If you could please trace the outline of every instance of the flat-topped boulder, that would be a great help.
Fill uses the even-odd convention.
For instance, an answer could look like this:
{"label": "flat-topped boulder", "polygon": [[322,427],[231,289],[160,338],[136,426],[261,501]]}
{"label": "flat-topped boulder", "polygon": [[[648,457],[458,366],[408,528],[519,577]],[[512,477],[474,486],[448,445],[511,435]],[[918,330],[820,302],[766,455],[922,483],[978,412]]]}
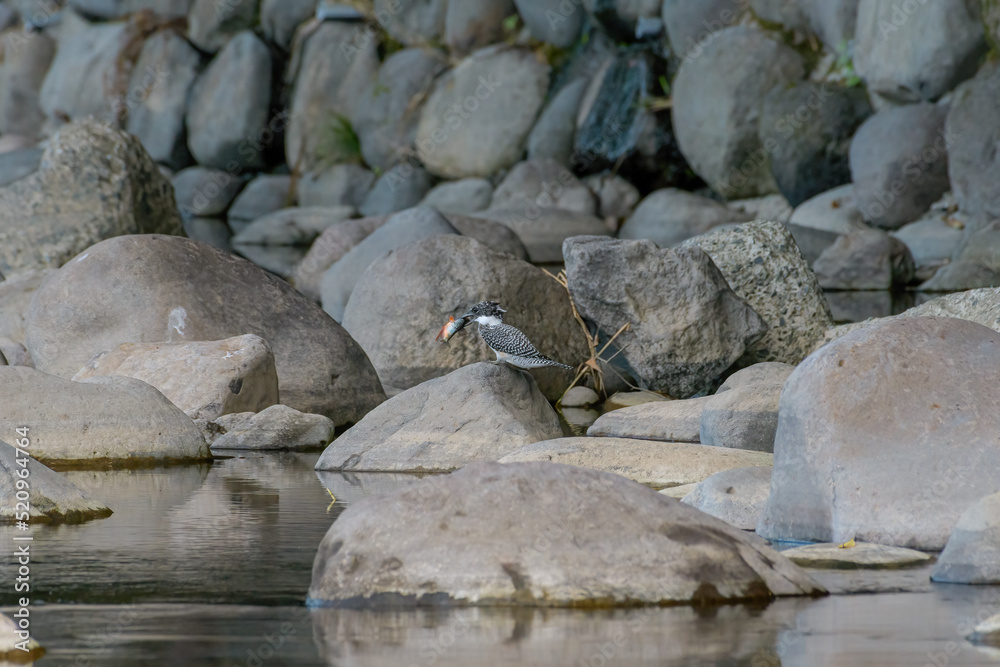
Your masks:
{"label": "flat-topped boulder", "polygon": [[316,556],[307,603],[312,606],[416,606],[433,605],[605,607],[677,603],[710,604],[798,595],[823,595],[824,589],[780,554],[718,520],[620,476],[545,462],[512,464],[474,463],[451,475],[424,479],[386,497],[362,499],[343,512],[324,537]]}
{"label": "flat-topped boulder", "polygon": [[783,551],[782,554],[800,566],[808,568],[839,569],[895,569],[925,565],[933,561],[933,556],[916,550],[870,543],[855,543],[849,547],[830,543],[822,543],[801,546]]}
{"label": "flat-topped boulder", "polygon": [[773,456],[766,453],[733,450],[687,443],[671,443],[619,438],[568,437],[537,442],[520,448],[498,460],[504,463],[539,461],[550,461],[614,473],[656,488],[670,487],[699,482],[720,471],[739,467],[771,465]]}
{"label": "flat-topped boulder", "polygon": [[587,431],[588,436],[605,437],[630,438],[670,442],[700,443],[699,431],[702,413],[710,396],[689,399],[669,401],[654,401],[638,405],[616,409],[601,415]]}

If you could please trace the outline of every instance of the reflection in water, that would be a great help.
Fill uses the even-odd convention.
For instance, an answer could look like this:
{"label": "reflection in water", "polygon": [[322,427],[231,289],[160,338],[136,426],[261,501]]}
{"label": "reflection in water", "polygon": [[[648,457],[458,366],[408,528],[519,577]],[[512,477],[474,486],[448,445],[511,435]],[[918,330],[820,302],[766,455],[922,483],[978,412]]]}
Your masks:
{"label": "reflection in water", "polygon": [[[307,610],[302,604],[310,582],[313,557],[323,535],[344,507],[365,497],[389,493],[420,478],[414,475],[313,472],[317,454],[268,453],[218,460],[214,464],[149,470],[75,471],[65,476],[114,509],[114,516],[76,526],[39,526],[32,528],[32,631],[48,651],[40,666],[218,665],[228,667],[398,665],[402,667],[519,665],[616,666],[641,665],[747,667],[872,665],[881,667],[934,665],[947,667],[997,664],[993,654],[962,639],[977,619],[1000,612],[1000,587],[930,584],[928,567],[901,571],[814,571],[814,576],[831,591],[878,593],[834,596],[818,600],[784,599],[762,608],[735,605],[701,610],[685,607],[593,611],[550,609]],[[0,586],[0,611],[10,613],[16,598],[12,587]],[[10,558],[0,561],[0,582],[12,581]],[[0,543],[11,545],[12,526],[0,526]],[[339,499],[332,506],[328,489]]]}

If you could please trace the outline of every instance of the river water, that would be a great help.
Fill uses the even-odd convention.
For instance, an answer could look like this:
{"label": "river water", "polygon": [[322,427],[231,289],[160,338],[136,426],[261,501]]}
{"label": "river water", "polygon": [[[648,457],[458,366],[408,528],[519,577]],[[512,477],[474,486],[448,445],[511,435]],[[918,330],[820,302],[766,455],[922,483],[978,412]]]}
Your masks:
{"label": "river water", "polygon": [[[67,477],[115,510],[111,517],[75,526],[34,526],[31,532],[32,635],[48,649],[39,666],[197,665],[261,667],[325,665],[407,667],[505,665],[684,665],[768,667],[1000,665],[1000,652],[971,645],[962,638],[970,621],[1000,611],[1000,588],[930,584],[927,568],[897,572],[814,571],[816,578],[838,594],[818,600],[783,599],[766,606],[730,605],[702,611],[686,607],[610,611],[466,609],[407,611],[307,610],[302,604],[309,586],[314,552],[325,531],[345,507],[366,496],[388,493],[415,479],[404,475],[319,473],[312,470],[317,454],[250,454],[205,465],[141,470],[67,472]],[[4,546],[0,610],[11,614],[16,598],[10,546]],[[0,545],[14,545],[12,527],[0,526]]]}

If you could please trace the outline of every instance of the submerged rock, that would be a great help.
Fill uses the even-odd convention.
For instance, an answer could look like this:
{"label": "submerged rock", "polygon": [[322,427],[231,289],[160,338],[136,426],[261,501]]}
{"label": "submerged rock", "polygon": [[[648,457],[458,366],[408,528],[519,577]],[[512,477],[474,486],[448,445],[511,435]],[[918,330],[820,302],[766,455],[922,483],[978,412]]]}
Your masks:
{"label": "submerged rock", "polygon": [[397,472],[433,472],[450,471],[477,460],[495,460],[525,444],[556,437],[561,433],[558,417],[531,377],[509,367],[482,362],[463,367],[443,377],[424,382],[388,400],[343,434],[325,450],[316,465],[317,470],[386,471]]}
{"label": "submerged rock", "polygon": [[549,463],[509,464],[477,463],[449,476],[424,479],[388,497],[363,500],[344,511],[324,538],[316,555],[308,602],[311,606],[358,605],[597,606],[678,603],[708,604],[742,600],[765,600],[776,596],[824,594],[825,590],[774,550],[759,546],[735,528],[635,483],[613,475]]}
{"label": "submerged rock", "polygon": [[[31,453],[31,447],[23,449],[19,456],[14,447],[0,440],[0,497],[13,500],[17,490],[15,484],[18,479],[27,479],[18,472],[27,470],[30,493],[28,522],[79,523],[112,515],[112,510],[97,500],[91,498],[77,486],[30,456],[24,456],[23,452]],[[0,509],[0,523],[13,523],[17,517],[14,502],[7,502]],[[33,435],[28,429],[27,436],[30,444]],[[27,461],[26,465],[20,465],[22,461]]]}

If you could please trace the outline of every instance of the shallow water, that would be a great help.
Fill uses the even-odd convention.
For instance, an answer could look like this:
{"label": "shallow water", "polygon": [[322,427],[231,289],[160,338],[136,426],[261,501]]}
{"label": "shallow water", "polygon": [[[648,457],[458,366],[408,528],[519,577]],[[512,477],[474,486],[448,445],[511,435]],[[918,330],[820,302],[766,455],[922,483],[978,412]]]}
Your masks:
{"label": "shallow water", "polygon": [[[686,607],[608,611],[467,609],[406,611],[308,610],[301,606],[309,585],[314,551],[330,524],[347,505],[367,496],[390,492],[416,479],[407,475],[314,473],[315,454],[270,454],[220,460],[209,466],[104,472],[74,471],[65,475],[116,510],[112,517],[76,526],[32,527],[32,631],[48,652],[39,665],[218,665],[222,666],[335,665],[469,666],[486,665],[745,665],[749,667],[801,666],[997,665],[1000,654],[965,643],[962,635],[971,620],[1000,611],[1000,588],[930,584],[927,568],[897,572],[816,572],[815,577],[832,590],[868,594],[840,594],[819,600],[783,599],[763,608],[737,605],[701,610]],[[4,551],[0,604],[10,614],[15,597],[9,546]],[[14,529],[0,526],[0,544],[11,545]]]}

